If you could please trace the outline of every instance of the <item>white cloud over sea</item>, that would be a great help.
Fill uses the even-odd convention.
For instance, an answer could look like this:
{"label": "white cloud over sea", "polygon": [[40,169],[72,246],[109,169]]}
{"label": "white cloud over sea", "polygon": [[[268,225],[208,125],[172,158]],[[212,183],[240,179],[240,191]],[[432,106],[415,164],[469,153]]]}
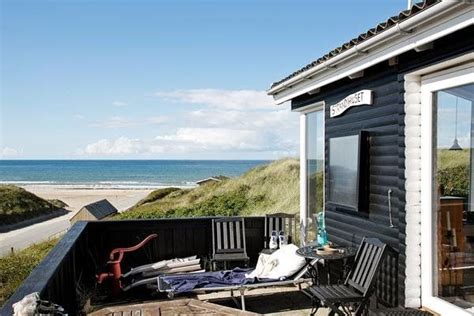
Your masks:
{"label": "white cloud over sea", "polygon": [[11,147],[6,147],[8,146],[0,148],[0,159],[17,158],[21,156],[22,155],[22,151]]}
{"label": "white cloud over sea", "polygon": [[94,156],[96,155],[101,156],[105,155],[107,156],[122,155],[137,154],[142,152],[142,145],[140,139],[132,139],[125,137],[120,137],[114,140],[102,139],[96,142],[89,144],[83,149],[79,149],[77,153],[80,155],[85,155]]}
{"label": "white cloud over sea", "polygon": [[[266,95],[265,91],[244,90],[192,89],[188,90],[160,91],[153,94],[161,103],[173,107],[176,111],[170,114],[157,113],[153,116],[139,120],[150,124],[150,136],[144,137],[132,137],[123,132],[121,136],[104,138],[92,142],[77,150],[78,155],[91,157],[132,156],[144,156],[156,158],[189,155],[209,152],[216,153],[249,153],[258,158],[260,153],[276,158],[280,156],[296,155],[298,147],[298,116],[290,112],[288,105],[278,106],[274,105],[272,98]],[[99,126],[107,128],[128,128],[127,131],[137,125],[137,118],[133,121],[122,116],[113,116],[101,122],[96,122],[94,126]],[[180,110],[186,107],[186,111]]]}

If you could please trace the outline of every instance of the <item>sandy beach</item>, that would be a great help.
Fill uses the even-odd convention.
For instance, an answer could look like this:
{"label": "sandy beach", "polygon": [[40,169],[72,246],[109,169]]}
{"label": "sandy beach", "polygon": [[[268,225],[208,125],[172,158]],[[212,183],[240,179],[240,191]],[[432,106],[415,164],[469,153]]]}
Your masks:
{"label": "sandy beach", "polygon": [[23,188],[45,199],[58,199],[64,202],[69,206],[68,209],[75,213],[83,206],[90,203],[103,199],[109,200],[119,211],[123,211],[134,205],[143,198],[153,191],[152,189],[103,189],[77,188],[60,186],[40,185],[24,185]]}

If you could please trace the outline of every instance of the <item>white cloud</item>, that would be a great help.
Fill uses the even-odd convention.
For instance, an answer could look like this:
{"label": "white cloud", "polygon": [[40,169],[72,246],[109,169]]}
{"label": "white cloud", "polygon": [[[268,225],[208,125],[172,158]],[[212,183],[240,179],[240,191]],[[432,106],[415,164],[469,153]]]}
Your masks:
{"label": "white cloud", "polygon": [[0,151],[0,158],[13,158],[21,156],[21,151],[19,151],[13,148],[9,147],[2,147]]}
{"label": "white cloud", "polygon": [[215,128],[178,128],[175,132],[158,136],[153,139],[133,139],[122,137],[115,140],[102,139],[96,142],[92,143],[77,151],[77,154],[91,156],[116,156],[138,154],[157,154],[161,153],[169,155],[178,154],[186,154],[212,152],[267,152],[282,153],[288,155],[295,154],[296,142],[270,131],[263,132],[247,129]]}
{"label": "white cloud", "polygon": [[272,98],[267,95],[265,91],[255,90],[237,90],[203,89],[190,89],[186,90],[158,91],[154,95],[168,101],[205,105],[215,108],[241,110],[276,109],[277,107],[274,103]]}
{"label": "white cloud", "polygon": [[82,120],[85,119],[85,116],[81,114],[76,114],[75,113],[74,118],[78,120]]}
{"label": "white cloud", "polygon": [[166,116],[155,116],[148,119],[148,122],[154,124],[161,124],[167,122],[169,118]]}
{"label": "white cloud", "polygon": [[215,155],[232,153],[236,155],[259,157],[258,156],[273,157],[293,155],[297,153],[299,136],[298,117],[290,112],[287,105],[275,106],[271,97],[266,96],[265,91],[244,90],[192,89],[190,90],[177,90],[165,92],[156,92],[156,96],[171,102],[181,102],[199,105],[197,109],[183,113],[176,111],[166,115],[158,115],[140,119],[130,120],[117,116],[112,117],[95,125],[111,128],[137,126],[148,124],[159,125],[153,129],[159,133],[156,137],[149,136],[139,139],[132,139],[124,137],[117,139],[103,139],[88,145],[77,151],[82,155],[96,156],[113,155],[138,155],[143,156],[160,154],[167,157],[179,156],[184,158],[196,153],[197,157]]}
{"label": "white cloud", "polygon": [[107,139],[102,139],[94,143],[88,145],[83,149],[77,150],[79,155],[97,156],[110,155],[112,156],[117,155],[123,155],[136,154],[141,152],[142,145],[140,140],[135,139],[131,139],[124,137],[120,137],[115,140],[111,141]]}
{"label": "white cloud", "polygon": [[112,105],[116,106],[117,107],[123,107],[128,105],[128,103],[121,101],[115,101],[111,103],[113,104]]}
{"label": "white cloud", "polygon": [[131,121],[126,118],[118,116],[112,116],[102,121],[98,121],[92,124],[93,127],[114,128],[121,128],[130,127],[135,125],[135,122]]}

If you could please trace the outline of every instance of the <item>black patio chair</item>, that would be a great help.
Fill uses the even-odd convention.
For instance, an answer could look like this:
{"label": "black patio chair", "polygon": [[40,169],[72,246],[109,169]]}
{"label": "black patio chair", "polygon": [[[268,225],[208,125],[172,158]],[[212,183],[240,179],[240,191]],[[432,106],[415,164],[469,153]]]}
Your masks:
{"label": "black patio chair", "polygon": [[223,217],[225,218],[213,219],[212,222],[212,231],[213,251],[210,262],[211,264],[211,269],[215,271],[217,268],[217,262],[224,262],[224,269],[227,269],[227,262],[236,261],[242,261],[247,267],[249,260],[246,252],[245,229],[244,219],[240,217]]}
{"label": "black patio chair", "polygon": [[280,213],[275,213],[273,214],[268,214],[265,216],[264,235],[264,249],[269,249],[269,243],[272,231],[284,231],[285,235],[288,236],[288,243],[294,243],[293,237],[293,233],[296,232],[296,223],[294,214]]}
{"label": "black patio chair", "polygon": [[375,287],[376,276],[386,254],[386,245],[379,240],[374,238],[364,238],[357,252],[353,266],[344,284],[336,285],[322,285],[309,287],[306,291],[313,298],[314,308],[312,315],[314,315],[323,304],[331,309],[329,315],[352,315],[352,310],[357,315],[362,315],[369,300],[374,291]]}

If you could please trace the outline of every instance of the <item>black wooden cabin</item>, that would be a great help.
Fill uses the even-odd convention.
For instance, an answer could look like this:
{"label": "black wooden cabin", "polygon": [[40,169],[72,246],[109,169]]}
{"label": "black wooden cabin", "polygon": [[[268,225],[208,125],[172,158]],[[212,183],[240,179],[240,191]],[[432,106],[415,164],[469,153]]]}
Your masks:
{"label": "black wooden cabin", "polygon": [[[432,164],[431,159],[422,158],[429,142],[435,143],[436,137],[425,135],[424,124],[436,127],[436,122],[423,112],[432,105],[425,102],[424,87],[429,87],[434,77],[461,71],[451,79],[450,86],[462,86],[471,91],[473,78],[474,44],[473,3],[438,1],[424,1],[380,24],[272,85],[268,92],[278,104],[290,102],[292,111],[301,113],[301,189],[301,224],[312,230],[310,219],[313,213],[322,210],[314,208],[316,196],[312,160],[316,159],[314,153],[320,150],[319,159],[324,160],[324,210],[329,240],[345,245],[356,245],[365,237],[375,237],[390,245],[393,251],[384,265],[378,284],[378,301],[388,306],[427,307],[442,314],[461,315],[473,304],[469,294],[437,294],[436,282],[442,283],[443,292],[448,282],[445,275],[431,276],[438,273],[434,267],[442,250],[436,250],[436,241],[431,245],[424,236],[430,234],[429,228],[436,229],[437,219],[426,205],[436,198],[435,178],[423,178],[424,169]],[[356,206],[348,207],[331,199],[332,186],[337,187],[330,174],[338,171],[331,168],[331,140],[356,134],[367,133],[367,147],[359,146],[362,155],[345,157],[348,165],[354,165],[351,161],[358,158],[358,181],[354,188],[359,200]],[[347,103],[359,91],[370,91],[372,97],[371,104],[353,104],[342,113],[332,116],[335,105]],[[461,281],[451,282],[452,288],[465,288],[474,286],[466,270]],[[471,225],[465,221],[460,228],[465,235],[466,245],[472,241],[467,232]],[[469,259],[463,259],[462,267],[444,267],[439,270],[467,269]],[[462,308],[450,302],[459,297],[466,303]],[[472,208],[465,202],[460,211],[465,213]],[[473,102],[472,95],[463,94],[465,100]],[[463,258],[471,256],[471,250],[464,250]],[[316,138],[325,135],[322,147]],[[430,254],[424,256],[422,248],[431,250]],[[433,270],[429,270],[424,262],[433,265]],[[323,118],[314,119],[318,111]],[[433,233],[433,239],[442,238]]]}

